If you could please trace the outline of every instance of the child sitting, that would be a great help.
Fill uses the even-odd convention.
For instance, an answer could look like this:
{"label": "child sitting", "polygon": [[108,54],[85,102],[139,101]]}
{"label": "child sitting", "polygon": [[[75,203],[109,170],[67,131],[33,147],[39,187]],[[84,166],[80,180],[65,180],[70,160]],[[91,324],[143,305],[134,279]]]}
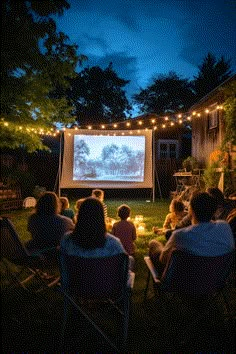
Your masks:
{"label": "child sitting", "polygon": [[168,213],[165,219],[163,226],[163,231],[165,232],[170,229],[172,229],[172,230],[176,228],[186,214],[185,207],[184,203],[181,201],[177,199],[173,199],[170,204],[169,209],[170,213]]}
{"label": "child sitting", "polygon": [[[185,206],[183,202],[177,199],[173,199],[170,204],[169,209],[170,212],[167,214],[165,220],[163,224],[163,228],[161,230],[157,227],[153,227],[153,232],[156,234],[165,234],[167,241],[171,235],[172,231],[179,227],[183,219],[187,214],[185,210]],[[182,226],[183,227],[186,225]]]}
{"label": "child sitting", "polygon": [[75,222],[75,214],[74,212],[70,207],[69,201],[67,197],[60,197],[59,200],[60,200],[61,208],[60,214],[65,216],[71,219],[72,219],[73,222]]}
{"label": "child sitting", "polygon": [[91,196],[98,199],[99,200],[100,200],[103,206],[104,211],[105,219],[108,217],[107,206],[104,202],[104,191],[100,189],[94,189],[93,191],[92,189],[92,194]]}
{"label": "child sitting", "polygon": [[127,253],[132,257],[135,253],[135,248],[134,241],[136,238],[136,230],[135,226],[132,222],[127,220],[129,218],[130,214],[130,208],[128,205],[122,204],[118,209],[118,216],[119,216],[121,220],[117,222],[114,223],[112,229],[111,233],[115,236],[120,239],[121,242]]}

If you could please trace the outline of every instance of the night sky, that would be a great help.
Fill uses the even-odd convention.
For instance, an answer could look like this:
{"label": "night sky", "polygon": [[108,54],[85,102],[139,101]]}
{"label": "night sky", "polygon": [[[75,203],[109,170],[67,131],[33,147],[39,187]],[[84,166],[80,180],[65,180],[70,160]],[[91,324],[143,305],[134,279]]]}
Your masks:
{"label": "night sky", "polygon": [[230,0],[114,0],[105,1],[97,0],[67,0],[71,5],[70,9],[65,11],[63,16],[57,20],[58,29],[69,35],[70,39],[79,46],[79,53],[88,56],[88,60],[83,67],[97,65],[105,69],[111,61],[113,68],[120,77],[132,81],[126,88],[128,96],[138,92],[140,88],[144,88],[151,83],[152,78],[160,74],[167,74],[171,71],[175,71],[182,78],[191,78],[198,73],[198,65],[202,63],[203,58],[210,52],[218,59],[223,55],[227,60],[231,58],[231,66],[234,72],[236,71],[236,0]]}

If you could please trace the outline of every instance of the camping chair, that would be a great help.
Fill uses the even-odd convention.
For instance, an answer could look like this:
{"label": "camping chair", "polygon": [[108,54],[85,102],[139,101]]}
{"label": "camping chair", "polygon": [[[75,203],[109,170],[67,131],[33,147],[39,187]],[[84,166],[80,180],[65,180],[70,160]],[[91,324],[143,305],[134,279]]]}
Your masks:
{"label": "camping chair", "polygon": [[[128,329],[130,298],[130,292],[133,285],[134,277],[134,273],[130,272],[131,278],[131,283],[128,276],[129,274],[128,267],[129,257],[125,254],[120,254],[108,257],[92,258],[87,258],[76,256],[61,254],[60,258],[61,272],[61,284],[64,297],[64,320],[62,338],[64,344],[65,333],[68,317],[69,307],[77,309],[82,316],[96,329],[110,346],[117,351],[119,346],[123,351],[126,344]],[[114,336],[106,334],[105,330],[101,324],[101,317],[95,319],[93,311],[99,310],[101,304],[113,309],[112,313],[120,316],[122,323],[118,331],[120,335],[115,336],[121,339],[118,341],[112,338]],[[113,330],[116,323],[117,317],[112,323]],[[102,307],[103,316],[106,311],[104,307]],[[105,328],[109,322],[107,320]]]}
{"label": "camping chair", "polygon": [[[22,243],[11,221],[5,217],[0,217],[0,224],[1,234],[0,238],[1,242],[1,260],[5,267],[13,283],[19,285],[26,290],[37,292],[47,289],[57,284],[60,278],[58,275],[56,276],[49,277],[45,271],[49,266],[47,263],[47,255],[56,249],[47,249],[44,253],[40,253],[33,255],[29,254],[27,250]],[[30,281],[34,279],[34,283]]]}
{"label": "camping chair", "polygon": [[[166,313],[172,313],[177,303],[181,303],[185,305],[185,309],[192,309],[195,313],[188,325],[188,331],[198,327],[197,323],[202,324],[207,312],[210,308],[219,309],[219,304],[227,317],[231,318],[232,311],[228,300],[225,291],[227,287],[232,285],[232,277],[234,273],[234,261],[235,255],[234,251],[220,256],[208,257],[210,256],[198,256],[182,250],[173,251],[169,261],[160,279],[154,272],[154,267],[150,260],[146,264],[148,268],[149,276],[152,275],[155,294],[163,298],[166,309]],[[189,340],[191,337],[191,332],[184,336]]]}
{"label": "camping chair", "polygon": [[153,288],[154,292],[154,295],[157,296],[158,294],[157,289],[158,291],[158,286],[160,282],[160,275],[154,265],[150,257],[148,256],[144,256],[144,261],[148,269],[146,284],[144,292],[144,302],[145,300],[146,302],[148,293],[150,281],[152,279]]}

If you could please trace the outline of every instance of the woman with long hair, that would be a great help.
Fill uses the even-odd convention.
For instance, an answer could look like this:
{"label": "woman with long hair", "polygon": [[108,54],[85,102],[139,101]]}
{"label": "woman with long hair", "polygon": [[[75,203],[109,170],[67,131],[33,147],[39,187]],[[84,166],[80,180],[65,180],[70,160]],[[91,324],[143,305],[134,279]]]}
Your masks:
{"label": "woman with long hair", "polygon": [[101,257],[110,256],[121,253],[126,253],[119,239],[108,233],[106,229],[104,210],[102,203],[97,198],[89,197],[84,199],[80,206],[77,217],[77,222],[74,229],[71,233],[67,233],[63,239],[62,239],[60,248],[63,253],[85,257]]}

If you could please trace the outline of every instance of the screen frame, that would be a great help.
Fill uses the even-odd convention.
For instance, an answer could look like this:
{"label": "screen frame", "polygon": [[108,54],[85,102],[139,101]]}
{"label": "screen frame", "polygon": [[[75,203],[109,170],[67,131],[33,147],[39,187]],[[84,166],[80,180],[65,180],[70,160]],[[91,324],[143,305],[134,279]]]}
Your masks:
{"label": "screen frame", "polygon": [[[114,133],[114,130],[100,130],[78,129],[79,130],[71,129],[65,129],[63,136],[63,140],[64,144],[63,149],[63,160],[61,172],[59,182],[59,188],[84,188],[123,189],[128,188],[153,188],[153,163],[152,158],[153,154],[152,147],[152,129],[144,129],[128,131],[126,130],[116,130]],[[118,136],[145,136],[145,151],[144,174],[144,181],[140,182],[112,181],[105,181],[83,180],[73,180],[73,172],[74,150],[74,135],[91,135],[102,136],[112,137],[113,135]]]}

